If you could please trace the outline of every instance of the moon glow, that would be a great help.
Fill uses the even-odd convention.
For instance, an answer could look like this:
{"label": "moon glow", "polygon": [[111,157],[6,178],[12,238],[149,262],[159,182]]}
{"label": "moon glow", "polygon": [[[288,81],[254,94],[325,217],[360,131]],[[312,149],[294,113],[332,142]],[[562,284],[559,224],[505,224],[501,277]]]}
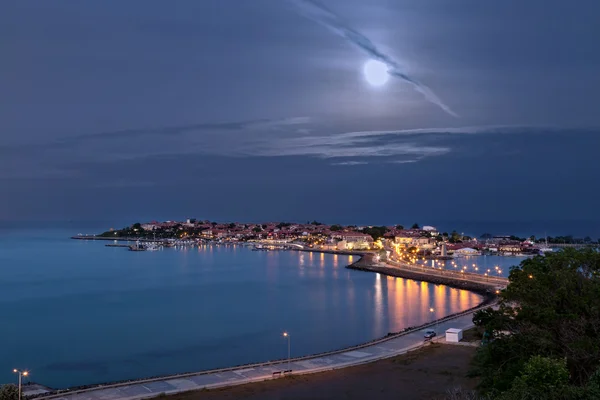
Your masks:
{"label": "moon glow", "polygon": [[374,60],[369,60],[364,64],[364,68],[363,70],[365,78],[368,83],[373,86],[382,86],[388,81],[389,77],[388,70],[388,66],[384,63],[380,61]]}

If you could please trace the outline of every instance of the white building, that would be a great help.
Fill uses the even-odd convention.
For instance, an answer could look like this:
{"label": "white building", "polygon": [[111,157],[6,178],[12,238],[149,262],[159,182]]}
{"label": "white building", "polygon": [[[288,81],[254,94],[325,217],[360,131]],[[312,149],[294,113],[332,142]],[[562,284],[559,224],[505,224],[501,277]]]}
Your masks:
{"label": "white building", "polygon": [[477,255],[481,255],[481,252],[478,250],[471,248],[465,247],[467,248],[464,248],[458,249],[454,251],[454,255],[469,256]]}
{"label": "white building", "polygon": [[461,341],[463,337],[463,330],[454,328],[450,328],[446,330],[446,341],[449,342],[455,342],[457,343]]}
{"label": "white building", "polygon": [[435,227],[431,226],[423,226],[422,229],[423,230],[428,232],[431,236],[435,236],[439,235],[439,233],[437,229]]}

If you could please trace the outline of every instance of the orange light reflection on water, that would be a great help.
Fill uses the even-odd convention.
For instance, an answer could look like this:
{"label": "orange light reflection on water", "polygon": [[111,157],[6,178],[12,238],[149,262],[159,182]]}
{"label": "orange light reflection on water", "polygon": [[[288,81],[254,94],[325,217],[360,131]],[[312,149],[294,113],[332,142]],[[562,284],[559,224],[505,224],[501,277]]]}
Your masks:
{"label": "orange light reflection on water", "polygon": [[[425,282],[391,277],[387,276],[385,280],[379,277],[375,277],[374,292],[374,325],[378,326],[388,320],[390,332],[397,332],[415,323],[414,309],[418,309],[420,316],[420,323],[429,322],[443,317],[475,306],[482,300],[479,295],[463,290],[456,289],[443,285],[436,285]],[[387,313],[387,318],[382,317]],[[434,309],[431,313],[430,308]]]}

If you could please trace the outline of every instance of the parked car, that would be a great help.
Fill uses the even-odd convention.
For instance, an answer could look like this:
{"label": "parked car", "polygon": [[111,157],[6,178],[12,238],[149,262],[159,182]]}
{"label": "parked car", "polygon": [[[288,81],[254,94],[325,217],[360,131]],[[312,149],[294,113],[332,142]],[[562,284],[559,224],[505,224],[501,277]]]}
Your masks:
{"label": "parked car", "polygon": [[427,330],[429,331],[425,331],[424,337],[427,339],[430,339],[436,336],[436,332],[431,330]]}

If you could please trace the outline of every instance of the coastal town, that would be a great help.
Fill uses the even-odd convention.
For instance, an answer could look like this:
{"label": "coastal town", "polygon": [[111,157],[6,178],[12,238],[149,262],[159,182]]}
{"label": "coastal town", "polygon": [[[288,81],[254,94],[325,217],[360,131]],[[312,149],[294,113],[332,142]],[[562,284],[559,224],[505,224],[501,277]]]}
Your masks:
{"label": "coastal town", "polygon": [[[512,235],[493,235],[485,232],[478,237],[469,236],[455,231],[441,232],[433,226],[414,224],[408,228],[401,225],[383,226],[329,225],[315,221],[303,223],[278,222],[256,223],[221,223],[190,218],[184,221],[173,221],[136,223],[122,229],[112,229],[93,237],[109,240],[135,240],[139,242],[129,248],[135,250],[152,250],[160,246],[191,245],[202,242],[251,244],[257,249],[293,248],[298,249],[310,249],[335,252],[380,251],[382,257],[411,254],[425,257],[442,259],[463,256],[473,256],[485,254],[507,256],[523,256],[543,254],[555,247],[581,247],[598,243],[589,238],[578,239],[571,236],[537,238],[533,236],[523,238]],[[80,234],[78,238],[90,238]]]}

